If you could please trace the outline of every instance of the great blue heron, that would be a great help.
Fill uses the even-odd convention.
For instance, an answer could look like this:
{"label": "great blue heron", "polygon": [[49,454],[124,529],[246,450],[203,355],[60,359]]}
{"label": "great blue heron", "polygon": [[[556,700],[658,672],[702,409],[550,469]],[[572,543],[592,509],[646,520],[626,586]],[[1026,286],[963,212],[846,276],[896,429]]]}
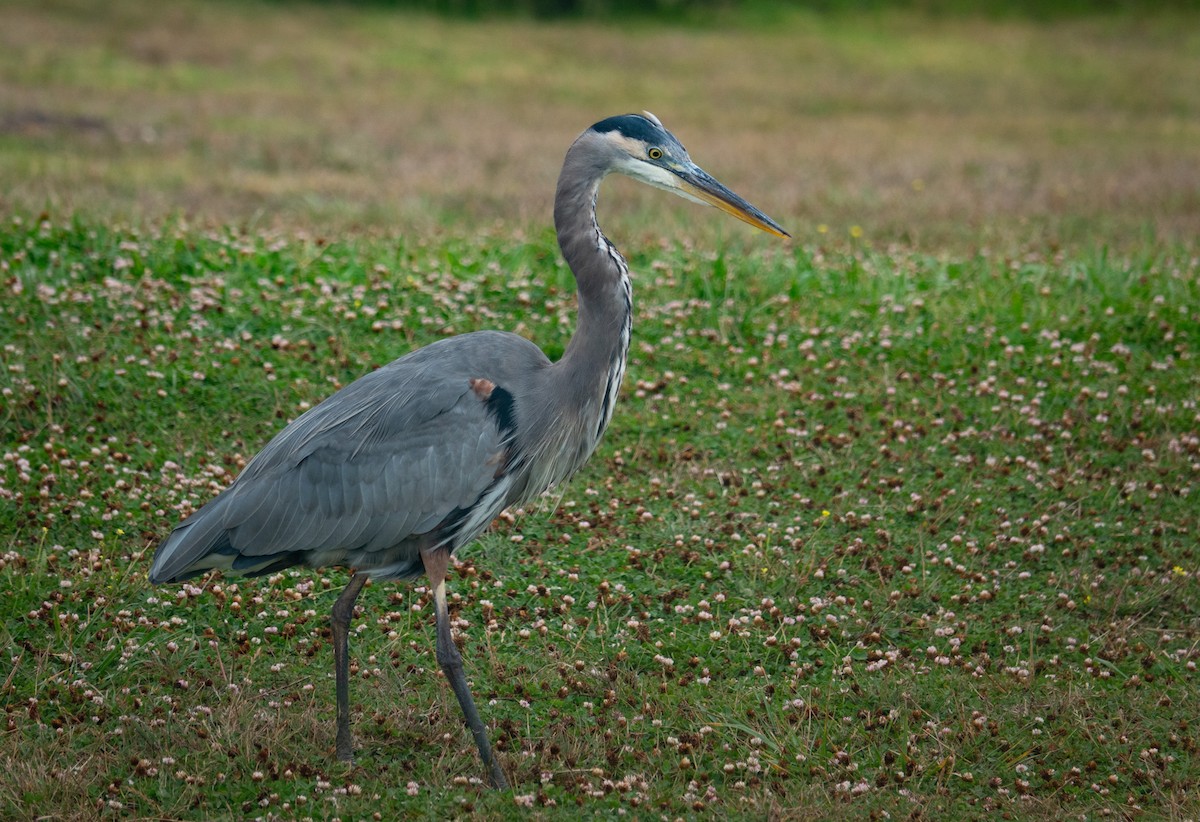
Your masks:
{"label": "great blue heron", "polygon": [[613,116],[586,129],[568,150],[558,182],[554,212],[558,243],[578,283],[578,327],[559,362],[551,362],[537,346],[516,334],[484,330],[437,341],[358,379],[284,427],[223,492],[178,525],[157,549],[149,575],[152,583],[178,582],[217,568],[257,577],[296,565],[349,567],[354,575],[331,609],[337,698],[336,756],[352,761],[348,687],[348,630],[355,602],[367,579],[388,580],[427,574],[433,587],[438,660],[457,697],[494,787],[507,786],[473,701],[450,629],[445,582],[450,557],[460,547],[477,538],[504,509],[534,498],[572,476],[592,454],[609,423],[625,369],[632,325],[632,296],[627,263],[599,228],[595,208],[598,185],[613,171],[725,211],[770,234],[789,237],[778,224],[694,165],[683,146],[652,114]]}

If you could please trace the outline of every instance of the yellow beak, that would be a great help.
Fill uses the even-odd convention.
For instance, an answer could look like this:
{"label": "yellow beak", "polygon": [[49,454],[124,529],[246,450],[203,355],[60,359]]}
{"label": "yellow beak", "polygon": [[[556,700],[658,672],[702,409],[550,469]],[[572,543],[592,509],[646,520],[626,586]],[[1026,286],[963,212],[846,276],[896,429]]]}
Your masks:
{"label": "yellow beak", "polygon": [[693,164],[688,167],[670,169],[680,181],[678,191],[688,197],[713,206],[761,230],[782,238],[790,238],[789,234],[773,220]]}

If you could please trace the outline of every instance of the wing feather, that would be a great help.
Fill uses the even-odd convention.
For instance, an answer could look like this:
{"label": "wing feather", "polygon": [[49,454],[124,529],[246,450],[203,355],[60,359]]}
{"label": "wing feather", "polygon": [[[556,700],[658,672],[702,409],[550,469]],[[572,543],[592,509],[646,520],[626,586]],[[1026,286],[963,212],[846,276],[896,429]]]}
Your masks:
{"label": "wing feather", "polygon": [[547,362],[534,345],[512,335],[480,333],[438,342],[363,377],[295,420],[267,444],[226,491],[179,526],[157,551],[150,577],[157,582],[194,575],[212,567],[230,567],[235,554],[245,559],[240,567],[273,568],[270,558],[315,564],[335,561],[357,566],[405,568],[416,559],[414,539],[439,527],[455,512],[469,508],[495,483],[510,436],[471,385],[478,374],[522,373]]}

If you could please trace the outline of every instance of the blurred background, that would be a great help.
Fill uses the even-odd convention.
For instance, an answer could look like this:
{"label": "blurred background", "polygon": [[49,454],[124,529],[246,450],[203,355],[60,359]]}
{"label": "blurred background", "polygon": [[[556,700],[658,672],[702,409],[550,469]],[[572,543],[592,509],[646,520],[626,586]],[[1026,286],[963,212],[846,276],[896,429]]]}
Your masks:
{"label": "blurred background", "polygon": [[[606,115],[646,109],[656,113],[706,169],[793,230],[801,242],[963,251],[1194,243],[1200,232],[1200,16],[1197,3],[1027,2],[805,2],[642,0],[442,0],[332,3],[118,0],[6,0],[0,7],[0,216],[89,217],[137,224],[178,218],[197,226],[224,225],[316,232],[467,232],[498,225],[514,230],[548,231],[554,183],[565,148],[582,129]],[[697,220],[690,207],[619,181],[607,186],[601,204],[606,230],[625,241],[681,235],[675,228],[704,222],[701,231],[736,232],[726,222]]]}

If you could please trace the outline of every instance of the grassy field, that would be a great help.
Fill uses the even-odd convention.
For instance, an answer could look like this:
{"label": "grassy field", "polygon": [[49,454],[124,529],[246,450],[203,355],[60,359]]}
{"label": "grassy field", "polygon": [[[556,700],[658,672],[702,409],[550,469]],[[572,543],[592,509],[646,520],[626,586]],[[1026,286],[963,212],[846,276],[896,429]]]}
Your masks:
{"label": "grassy field", "polygon": [[[1028,21],[800,14],[713,29],[591,23],[449,22],[369,8],[118,1],[108,5],[6,3],[0,28],[0,426],[0,642],[9,649],[0,665],[0,818],[394,818],[418,816],[696,818],[1200,818],[1200,507],[1200,373],[1199,20],[1181,15]],[[548,231],[549,198],[565,144],[598,116],[646,107],[661,115],[701,164],[797,233],[782,245],[709,212],[616,182],[604,188],[601,218],[635,270],[635,340],[621,405],[597,457],[559,496],[510,517],[462,555],[449,584],[469,675],[513,790],[491,792],[434,657],[431,596],[420,583],[367,587],[351,644],[356,764],[336,762],[329,610],[347,575],[333,570],[150,588],[149,553],[176,521],[214,495],[285,422],[371,368],[442,336],[488,327],[518,331],[558,356],[573,329],[574,286]]]}
{"label": "grassy field", "polygon": [[[1132,250],[1152,242],[1192,242],[1200,232],[1200,52],[1194,14],[1070,19],[1044,24],[891,14],[816,16],[794,13],[755,27],[725,20],[718,28],[680,30],[647,24],[459,22],[340,5],[110,2],[8,0],[0,27],[0,208],[142,222],[182,213],[193,225],[262,228],[467,233],[492,222],[544,226],[562,150],[583,128],[607,114],[650,109],[682,136],[693,154],[788,218],[801,242],[845,241],[855,225],[871,244],[958,251],[1105,247]],[[610,223],[643,243],[703,223],[657,198],[614,186]]]}

